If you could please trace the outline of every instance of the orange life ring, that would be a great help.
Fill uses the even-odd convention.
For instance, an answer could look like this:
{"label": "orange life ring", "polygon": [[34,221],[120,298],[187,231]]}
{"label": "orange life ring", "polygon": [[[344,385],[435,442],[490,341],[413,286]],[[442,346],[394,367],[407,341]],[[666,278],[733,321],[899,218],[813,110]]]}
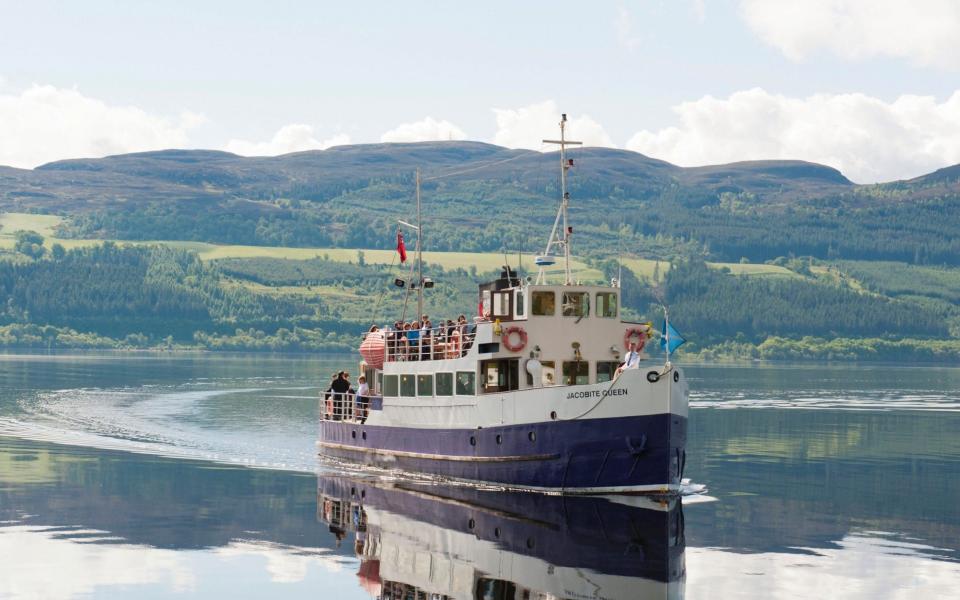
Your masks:
{"label": "orange life ring", "polygon": [[[504,329],[501,340],[506,349],[512,352],[519,352],[527,345],[528,338],[527,334],[524,329],[517,326],[512,326]],[[515,344],[511,344],[510,340],[512,334],[517,334],[519,338],[519,343]]]}
{"label": "orange life ring", "polygon": [[624,337],[624,350],[630,350],[631,339],[635,336],[639,338],[636,343],[638,352],[643,350],[647,339],[649,337],[649,333],[648,329],[636,327],[626,330]]}

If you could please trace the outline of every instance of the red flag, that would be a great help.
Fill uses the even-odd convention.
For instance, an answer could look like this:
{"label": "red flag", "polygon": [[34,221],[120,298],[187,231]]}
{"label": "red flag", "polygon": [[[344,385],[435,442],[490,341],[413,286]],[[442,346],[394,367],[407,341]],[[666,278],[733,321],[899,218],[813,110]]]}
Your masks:
{"label": "red flag", "polygon": [[401,263],[405,262],[407,258],[407,255],[402,233],[402,232],[398,230],[397,237],[397,251],[400,256]]}

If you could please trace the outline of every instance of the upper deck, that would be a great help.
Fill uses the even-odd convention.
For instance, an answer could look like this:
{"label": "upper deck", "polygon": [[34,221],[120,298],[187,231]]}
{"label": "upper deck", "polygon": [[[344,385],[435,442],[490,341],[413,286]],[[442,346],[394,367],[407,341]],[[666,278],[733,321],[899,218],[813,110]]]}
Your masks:
{"label": "upper deck", "polygon": [[626,350],[625,336],[629,331],[644,330],[642,334],[635,333],[630,340],[647,342],[647,325],[624,322],[620,319],[620,289],[615,287],[598,285],[534,285],[515,280],[508,285],[486,284],[480,286],[479,310],[483,313],[471,322],[419,331],[412,336],[407,332],[385,330],[386,356],[382,372],[372,372],[375,392],[387,397],[484,394],[543,387],[587,385],[612,380]]}

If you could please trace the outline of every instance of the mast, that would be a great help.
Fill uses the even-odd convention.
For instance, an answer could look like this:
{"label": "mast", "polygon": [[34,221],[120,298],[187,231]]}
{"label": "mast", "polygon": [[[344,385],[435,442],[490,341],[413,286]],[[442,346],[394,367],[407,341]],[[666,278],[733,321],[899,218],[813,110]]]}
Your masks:
{"label": "mast", "polygon": [[[553,245],[561,245],[564,249],[565,271],[565,285],[573,285],[570,260],[571,254],[571,242],[572,228],[568,224],[569,193],[567,189],[567,172],[573,165],[573,160],[566,160],[566,145],[582,145],[581,141],[573,141],[565,139],[565,127],[567,120],[567,114],[563,113],[559,124],[561,136],[559,140],[543,140],[543,143],[556,144],[560,145],[561,187],[561,204],[543,257],[537,258],[547,258]],[[538,284],[544,279],[543,267],[552,263],[545,259],[536,261],[541,265],[538,274]],[[562,222],[562,234],[558,234],[557,227]]]}
{"label": "mast", "polygon": [[416,169],[416,193],[417,215],[417,282],[418,306],[417,319],[419,320],[423,314],[423,284],[424,282],[422,274],[422,232],[421,211],[420,168]]}

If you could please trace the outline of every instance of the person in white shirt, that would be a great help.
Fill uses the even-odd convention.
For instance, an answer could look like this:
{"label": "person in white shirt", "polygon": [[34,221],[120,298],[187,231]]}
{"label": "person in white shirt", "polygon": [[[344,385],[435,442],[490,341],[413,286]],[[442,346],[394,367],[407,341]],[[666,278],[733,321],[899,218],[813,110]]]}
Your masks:
{"label": "person in white shirt", "polygon": [[368,412],[370,389],[365,377],[362,374],[358,379],[358,386],[356,400],[357,398],[355,418],[360,418],[361,423],[365,422]]}
{"label": "person in white shirt", "polygon": [[640,353],[637,351],[635,343],[630,343],[629,349],[624,358],[624,362],[617,370],[616,375],[619,375],[624,369],[634,369],[638,368],[640,359]]}

